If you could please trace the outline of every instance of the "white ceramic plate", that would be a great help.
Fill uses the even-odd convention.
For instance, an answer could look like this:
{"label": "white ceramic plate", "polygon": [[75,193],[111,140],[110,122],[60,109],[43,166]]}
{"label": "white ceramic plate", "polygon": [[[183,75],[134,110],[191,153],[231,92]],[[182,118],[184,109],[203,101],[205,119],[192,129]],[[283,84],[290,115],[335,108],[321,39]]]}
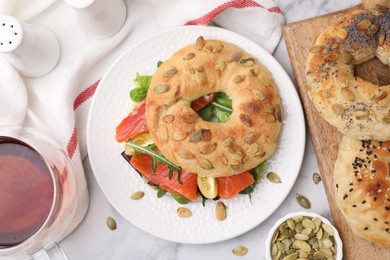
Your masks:
{"label": "white ceramic plate", "polygon": [[[136,226],[149,233],[164,239],[180,243],[203,244],[226,240],[247,232],[261,223],[276,210],[288,194],[296,179],[300,169],[303,157],[305,144],[305,129],[303,112],[300,101],[294,86],[285,71],[272,56],[256,44],[249,40],[235,33],[220,28],[197,26],[187,26],[167,30],[146,39],[133,46],[114,63],[102,79],[92,101],[89,117],[87,139],[89,156],[94,174],[100,186],[110,202],[121,215]],[[137,72],[143,75],[151,75],[155,72],[157,62],[166,60],[177,50],[194,42],[199,35],[204,35],[206,40],[211,38],[223,40],[235,44],[254,56],[270,70],[277,84],[283,104],[283,123],[278,145],[274,155],[267,161],[267,171],[273,171],[279,174],[282,180],[282,184],[273,184],[265,178],[261,180],[252,196],[251,202],[248,196],[241,195],[233,199],[224,201],[228,211],[226,220],[220,222],[215,219],[214,214],[215,201],[207,201],[204,208],[200,200],[185,205],[193,212],[192,218],[182,219],[177,216],[176,210],[181,205],[168,195],[160,199],[157,198],[156,191],[148,187],[138,175],[121,156],[125,144],[115,142],[115,128],[119,123],[129,112],[134,105],[129,97],[129,90],[134,87],[133,81]],[[135,201],[130,200],[130,194],[141,189],[146,195],[141,200]]]}

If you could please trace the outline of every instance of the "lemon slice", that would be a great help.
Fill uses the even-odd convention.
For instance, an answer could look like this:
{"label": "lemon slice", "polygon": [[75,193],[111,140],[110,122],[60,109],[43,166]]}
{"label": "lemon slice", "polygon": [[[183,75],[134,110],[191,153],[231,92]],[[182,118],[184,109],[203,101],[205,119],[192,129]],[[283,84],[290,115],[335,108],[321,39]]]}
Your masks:
{"label": "lemon slice", "polygon": [[197,181],[200,192],[202,193],[204,197],[211,199],[217,197],[218,193],[218,184],[216,178],[204,176],[197,175]]}
{"label": "lemon slice", "polygon": [[[139,146],[145,147],[149,145],[154,143],[154,141],[149,133],[144,133],[146,134],[142,134],[132,139],[132,143],[133,143]],[[130,145],[126,144],[125,147],[125,154],[131,156],[135,155],[135,151]]]}

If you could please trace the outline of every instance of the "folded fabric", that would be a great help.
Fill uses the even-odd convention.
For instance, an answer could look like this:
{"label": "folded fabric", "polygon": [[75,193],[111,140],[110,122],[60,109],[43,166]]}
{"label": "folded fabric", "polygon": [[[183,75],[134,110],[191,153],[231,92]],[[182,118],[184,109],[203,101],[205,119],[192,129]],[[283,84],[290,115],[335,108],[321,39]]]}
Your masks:
{"label": "folded fabric", "polygon": [[[56,67],[50,73],[38,78],[20,77],[7,63],[4,57],[0,56],[0,92],[0,111],[1,125],[21,123],[25,126],[34,127],[51,134],[66,150],[72,160],[78,173],[80,192],[82,194],[87,192],[86,184],[83,172],[82,161],[87,156],[86,139],[87,119],[90,101],[101,77],[109,67],[125,50],[141,39],[168,28],[184,25],[205,25],[212,24],[244,35],[272,53],[280,40],[284,18],[278,6],[272,0],[220,0],[208,1],[186,0],[131,0],[125,1],[127,8],[127,19],[120,31],[110,38],[99,40],[91,38],[81,30],[80,25],[74,17],[74,10],[63,1],[49,0],[40,0],[33,3],[29,0],[15,0],[11,1],[0,1],[0,14],[12,15],[21,22],[42,25],[54,32],[60,42],[61,54],[60,59]],[[77,221],[81,221],[83,214],[80,215]],[[18,102],[10,102],[10,97]]]}

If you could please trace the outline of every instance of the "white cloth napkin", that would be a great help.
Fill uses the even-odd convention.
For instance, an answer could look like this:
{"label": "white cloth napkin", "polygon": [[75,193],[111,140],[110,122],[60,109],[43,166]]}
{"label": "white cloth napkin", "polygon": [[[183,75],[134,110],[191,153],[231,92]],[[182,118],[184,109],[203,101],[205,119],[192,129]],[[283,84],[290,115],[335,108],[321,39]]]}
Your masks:
{"label": "white cloth napkin", "polygon": [[[80,190],[81,194],[86,193],[87,189],[82,164],[82,160],[87,156],[86,139],[87,119],[90,101],[101,77],[116,58],[133,44],[145,37],[171,27],[198,24],[204,25],[211,24],[239,33],[254,41],[272,54],[281,37],[281,27],[284,22],[284,18],[278,6],[271,0],[215,0],[211,1],[189,0],[126,0],[127,12],[127,19],[121,30],[110,38],[99,40],[91,38],[81,30],[77,21],[74,17],[74,10],[62,0],[0,0],[0,15],[12,15],[21,22],[25,23],[42,25],[54,32],[60,42],[61,54],[59,62],[53,71],[39,78],[20,77],[18,73],[8,64],[2,55],[0,55],[0,125],[24,123],[22,125],[38,128],[48,133],[60,143],[67,151],[74,164],[78,174]],[[80,222],[84,214],[80,214],[76,222]]]}

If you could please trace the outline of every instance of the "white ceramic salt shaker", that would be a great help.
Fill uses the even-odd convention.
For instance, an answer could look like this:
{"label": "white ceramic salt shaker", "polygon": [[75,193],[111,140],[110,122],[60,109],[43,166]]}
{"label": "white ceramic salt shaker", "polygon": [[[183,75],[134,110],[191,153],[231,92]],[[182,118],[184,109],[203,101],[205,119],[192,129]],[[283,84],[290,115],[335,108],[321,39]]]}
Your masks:
{"label": "white ceramic salt shaker", "polygon": [[42,26],[22,23],[18,21],[15,17],[6,15],[0,15],[0,53],[4,54],[9,63],[18,70],[19,73],[25,76],[32,77],[39,77],[44,75],[51,71],[56,65],[60,56],[60,48],[59,43],[55,35],[48,29]]}
{"label": "white ceramic salt shaker", "polygon": [[117,33],[122,27],[126,19],[127,12],[125,4],[123,0],[65,0],[65,2],[71,6],[75,10],[75,15],[79,25],[84,32],[90,36],[96,39],[102,39],[110,37]]}

